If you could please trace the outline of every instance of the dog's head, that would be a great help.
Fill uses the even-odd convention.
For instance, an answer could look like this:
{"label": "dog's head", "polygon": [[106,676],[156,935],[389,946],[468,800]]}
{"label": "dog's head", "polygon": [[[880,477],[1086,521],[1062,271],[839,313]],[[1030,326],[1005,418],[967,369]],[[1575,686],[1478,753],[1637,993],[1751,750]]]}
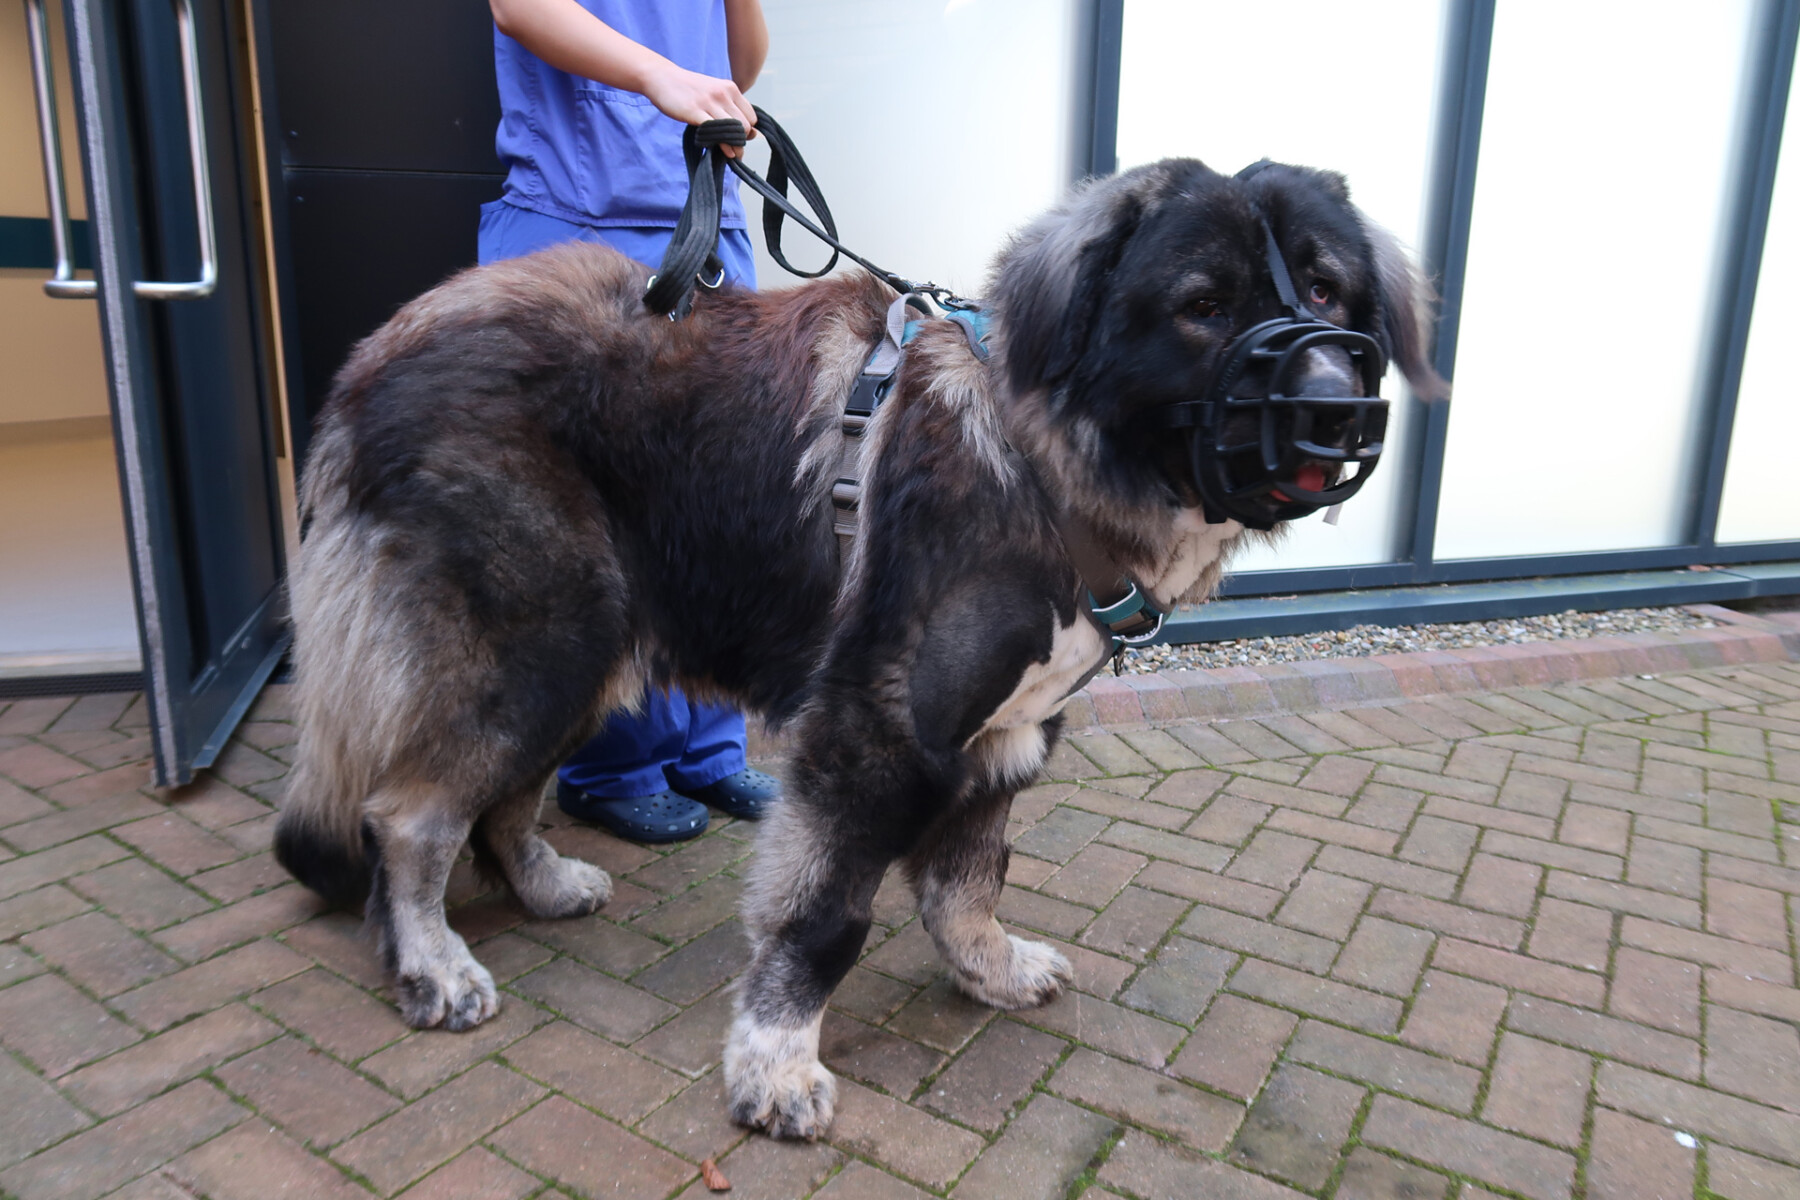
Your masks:
{"label": "dog's head", "polygon": [[[1422,396],[1441,396],[1444,385],[1426,361],[1428,289],[1395,240],[1354,208],[1342,175],[1274,164],[1245,179],[1220,175],[1195,160],[1168,160],[1091,183],[1015,238],[998,259],[989,293],[1004,328],[1004,368],[1014,397],[1037,397],[1070,444],[1106,450],[1104,470],[1141,502],[1155,489],[1188,506],[1199,504],[1198,456],[1168,430],[1170,411],[1220,392],[1221,375],[1240,370],[1247,332],[1283,317],[1326,323],[1373,339],[1369,354],[1330,344],[1297,351],[1282,382],[1289,397],[1372,396],[1382,359],[1394,362]],[[1337,483],[1344,465],[1327,456],[1320,463],[1290,462],[1308,488]],[[1349,417],[1335,425],[1326,417],[1309,434],[1323,448],[1356,440]],[[1239,426],[1221,433],[1249,445],[1259,440],[1253,404],[1222,418]],[[1274,520],[1301,510],[1277,489],[1253,501]],[[1275,267],[1284,265],[1298,304],[1290,310],[1280,296]],[[1283,262],[1272,265],[1267,242],[1271,231]]]}

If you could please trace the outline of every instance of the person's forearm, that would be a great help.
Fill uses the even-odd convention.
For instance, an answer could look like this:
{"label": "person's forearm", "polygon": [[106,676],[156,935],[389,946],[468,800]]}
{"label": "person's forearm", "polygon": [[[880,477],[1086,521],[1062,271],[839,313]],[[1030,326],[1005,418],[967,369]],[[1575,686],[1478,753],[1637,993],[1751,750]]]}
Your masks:
{"label": "person's forearm", "polygon": [[768,52],[769,36],[760,0],[724,0],[728,34],[728,51],[733,81],[741,91],[748,91],[759,76]]}
{"label": "person's forearm", "polygon": [[559,70],[632,92],[649,93],[656,73],[671,66],[669,60],[612,29],[573,0],[489,0],[496,27],[540,59]]}

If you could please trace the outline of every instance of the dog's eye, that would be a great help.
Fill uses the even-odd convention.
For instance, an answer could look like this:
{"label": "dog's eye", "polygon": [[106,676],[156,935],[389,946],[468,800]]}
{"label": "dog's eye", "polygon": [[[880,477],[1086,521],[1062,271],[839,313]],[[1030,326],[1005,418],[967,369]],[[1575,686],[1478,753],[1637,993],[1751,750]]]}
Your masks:
{"label": "dog's eye", "polygon": [[1334,291],[1330,284],[1322,280],[1316,280],[1312,285],[1309,296],[1313,304],[1324,305],[1330,303],[1334,297]]}
{"label": "dog's eye", "polygon": [[1199,319],[1208,319],[1220,315],[1221,311],[1220,303],[1213,299],[1202,298],[1190,302],[1186,309],[1187,315]]}

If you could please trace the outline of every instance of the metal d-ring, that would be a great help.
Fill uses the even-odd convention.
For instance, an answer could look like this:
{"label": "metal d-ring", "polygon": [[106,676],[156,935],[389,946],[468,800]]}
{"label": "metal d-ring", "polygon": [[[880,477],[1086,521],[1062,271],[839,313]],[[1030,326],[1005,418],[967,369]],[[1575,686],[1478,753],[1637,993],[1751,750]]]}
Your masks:
{"label": "metal d-ring", "polygon": [[1165,613],[1158,611],[1155,615],[1155,624],[1149,631],[1134,635],[1113,634],[1119,643],[1126,646],[1137,646],[1144,645],[1152,641],[1160,635],[1167,617]]}
{"label": "metal d-ring", "polygon": [[708,290],[716,290],[722,285],[726,273],[724,267],[721,263],[716,278],[709,282],[702,278],[696,273],[696,282]]}

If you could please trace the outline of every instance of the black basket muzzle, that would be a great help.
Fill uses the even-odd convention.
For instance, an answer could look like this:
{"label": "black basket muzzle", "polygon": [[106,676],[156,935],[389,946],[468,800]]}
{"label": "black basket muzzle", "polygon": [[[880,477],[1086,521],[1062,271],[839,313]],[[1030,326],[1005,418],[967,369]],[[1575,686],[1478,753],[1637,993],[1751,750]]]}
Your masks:
{"label": "black basket muzzle", "polygon": [[[1203,402],[1188,408],[1190,470],[1211,522],[1231,518],[1250,528],[1264,529],[1346,501],[1364,486],[1382,454],[1389,404],[1377,395],[1386,357],[1373,337],[1328,323],[1289,315],[1258,324],[1235,338]],[[1314,352],[1335,349],[1346,355],[1363,388],[1360,395],[1324,395],[1307,382]]]}

